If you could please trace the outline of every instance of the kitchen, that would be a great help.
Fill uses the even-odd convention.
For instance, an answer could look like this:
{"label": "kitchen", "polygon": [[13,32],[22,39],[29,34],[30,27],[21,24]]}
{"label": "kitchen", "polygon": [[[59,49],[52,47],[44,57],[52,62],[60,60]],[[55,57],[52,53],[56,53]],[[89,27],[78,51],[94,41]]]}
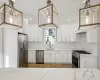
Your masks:
{"label": "kitchen", "polygon": [[[97,6],[98,10],[92,15],[92,18],[90,18],[92,22],[89,23],[90,26],[87,25],[89,24],[84,24],[83,18],[81,21],[81,18],[79,14],[79,9],[82,8],[83,13],[84,8],[88,7],[90,7],[88,3],[87,5],[87,2],[88,0],[85,2],[79,0],[75,3],[74,4],[72,0],[65,1],[65,0],[60,1],[54,0],[56,1],[51,1],[55,4],[56,10],[57,8],[58,14],[55,9],[55,11],[58,17],[59,14],[59,20],[57,17],[57,24],[59,21],[59,25],[57,26],[58,25],[54,26],[57,28],[45,28],[45,27],[38,24],[37,23],[37,22],[39,18],[38,10],[42,10],[38,8],[40,8],[43,7],[46,1],[44,0],[41,2],[36,1],[36,3],[27,1],[22,6],[23,0],[19,1],[15,1],[15,8],[16,6],[19,10],[23,11],[23,27],[19,29],[6,28],[1,25],[0,30],[0,58],[0,67],[10,68],[11,67],[18,68],[22,67],[31,68],[96,68],[100,69],[99,60],[99,35],[100,29],[99,24],[100,26],[100,20],[99,16],[100,12],[100,8],[98,8],[98,6],[100,7],[100,5],[96,5],[96,4],[100,3],[100,1],[96,0],[97,1],[91,0],[90,4],[94,6],[95,5]],[[86,14],[87,15],[90,10],[86,9]],[[70,12],[69,10],[68,12],[69,9],[70,8],[65,5],[71,6]],[[46,20],[42,19],[39,19],[43,21],[39,22],[41,23]],[[59,3],[63,4],[63,6],[59,6]],[[87,29],[83,29],[86,28],[81,26],[85,25]],[[27,5],[27,6],[25,9],[24,7]],[[97,22],[95,21],[98,21],[98,24],[96,24]],[[10,21],[12,22],[11,18]],[[3,1],[0,2],[3,3]],[[49,13],[48,13],[49,15],[51,14]],[[86,21],[88,21],[87,18]],[[91,25],[92,23],[93,25],[93,26]],[[81,22],[80,24],[78,23]],[[49,1],[51,0],[47,0]],[[85,7],[84,6],[85,3]],[[93,18],[93,22],[92,20]]]}

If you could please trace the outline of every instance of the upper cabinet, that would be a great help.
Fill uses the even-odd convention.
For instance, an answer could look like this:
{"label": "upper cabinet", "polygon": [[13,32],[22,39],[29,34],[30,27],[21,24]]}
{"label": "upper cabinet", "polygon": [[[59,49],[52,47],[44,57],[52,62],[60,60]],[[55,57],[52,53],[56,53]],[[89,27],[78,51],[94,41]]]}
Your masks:
{"label": "upper cabinet", "polygon": [[87,38],[86,42],[91,43],[96,43],[97,41],[97,28],[93,28],[95,29],[88,29],[86,35],[86,40]]}
{"label": "upper cabinet", "polygon": [[28,36],[28,41],[31,42],[42,42],[43,40],[43,29],[35,25],[30,24],[30,25],[27,26],[29,27],[25,27],[25,32]]}
{"label": "upper cabinet", "polygon": [[69,35],[70,37],[69,32],[69,26],[61,26],[61,36],[62,42],[68,42],[69,40]]}
{"label": "upper cabinet", "polygon": [[88,43],[97,43],[97,28],[90,28],[92,29],[87,29],[82,31],[80,30],[76,33],[75,31],[76,35],[76,42],[82,42],[83,40]]}
{"label": "upper cabinet", "polygon": [[76,34],[73,32],[75,31],[74,27],[76,26],[72,25],[62,25],[64,26],[60,26],[57,30],[57,41],[60,42],[75,42],[75,40],[76,36],[75,38]]}
{"label": "upper cabinet", "polygon": [[61,36],[61,27],[60,27],[58,28],[57,29],[57,41],[60,42],[62,41]]}

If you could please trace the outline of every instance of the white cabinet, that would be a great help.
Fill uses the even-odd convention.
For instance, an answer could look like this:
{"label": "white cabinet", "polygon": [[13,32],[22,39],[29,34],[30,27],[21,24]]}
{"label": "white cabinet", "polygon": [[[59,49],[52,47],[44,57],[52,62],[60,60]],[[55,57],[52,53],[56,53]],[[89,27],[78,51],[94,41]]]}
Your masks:
{"label": "white cabinet", "polygon": [[44,51],[44,64],[48,64],[49,62],[49,56],[50,54],[46,51]]}
{"label": "white cabinet", "polygon": [[81,55],[80,58],[80,68],[97,68],[97,56],[89,55],[88,55],[84,54],[86,55]]}
{"label": "white cabinet", "polygon": [[69,42],[70,35],[69,26],[62,26],[61,28],[61,32],[62,42]]}
{"label": "white cabinet", "polygon": [[52,50],[50,54],[49,52],[49,63],[55,63],[55,52],[53,51]]}
{"label": "white cabinet", "polygon": [[61,64],[62,62],[62,58],[60,53],[59,52],[55,54],[55,62]]}
{"label": "white cabinet", "polygon": [[60,56],[62,65],[63,64],[67,64],[68,62],[68,56],[66,51],[60,51]]}
{"label": "white cabinet", "polygon": [[43,29],[39,27],[37,27],[37,40],[38,42],[42,42],[43,40]]}
{"label": "white cabinet", "polygon": [[34,50],[29,50],[28,53],[28,62],[31,63],[36,63],[36,51]]}
{"label": "white cabinet", "polygon": [[57,29],[57,41],[60,42],[62,41],[61,34],[61,27],[60,27],[58,28]]}
{"label": "white cabinet", "polygon": [[86,40],[87,38],[86,42],[89,42],[92,43],[90,42],[95,43],[97,42],[97,28],[93,28],[95,29],[88,29],[86,35]]}
{"label": "white cabinet", "polygon": [[76,34],[73,32],[75,32],[74,27],[76,26],[72,25],[62,25],[64,26],[60,26],[57,30],[57,41],[60,42],[75,42],[76,38]]}
{"label": "white cabinet", "polygon": [[67,59],[68,61],[67,62],[71,64],[72,64],[72,51],[68,51],[67,55]]}
{"label": "white cabinet", "polygon": [[62,26],[57,29],[57,41],[60,42],[68,42],[69,40],[69,35],[70,37],[69,32],[69,27],[65,25],[66,26]]}
{"label": "white cabinet", "polygon": [[44,51],[44,63],[50,63],[63,64],[71,64],[72,62],[72,53],[71,52],[73,51],[66,51],[60,50],[62,51],[58,50],[54,50],[56,51]]}
{"label": "white cabinet", "polygon": [[42,42],[43,40],[43,29],[35,25],[30,25],[27,27],[25,27],[25,32],[28,36],[28,41],[31,42]]}
{"label": "white cabinet", "polygon": [[69,34],[69,41],[72,42],[76,42],[76,37],[75,30],[75,26],[74,25],[72,26],[68,26],[70,27],[69,30],[70,31]]}
{"label": "white cabinet", "polygon": [[[58,50],[45,50],[44,53],[44,64],[51,64],[49,63],[54,64],[72,64],[72,51],[67,50],[69,51],[65,50],[60,50],[62,51]],[[36,51],[34,50],[29,50],[28,53],[28,62],[31,63],[36,63]]]}
{"label": "white cabinet", "polygon": [[44,63],[55,63],[55,51],[44,51]]}

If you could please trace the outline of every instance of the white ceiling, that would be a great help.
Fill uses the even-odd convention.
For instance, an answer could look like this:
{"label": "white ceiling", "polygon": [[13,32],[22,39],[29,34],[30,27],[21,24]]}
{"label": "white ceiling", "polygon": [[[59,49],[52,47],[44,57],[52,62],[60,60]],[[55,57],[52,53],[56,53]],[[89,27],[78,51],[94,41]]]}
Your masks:
{"label": "white ceiling", "polygon": [[[59,13],[59,22],[60,24],[64,24],[77,23],[78,21],[78,12],[79,8],[83,8],[84,4],[83,6],[83,1],[85,0],[52,0],[52,1],[57,9]],[[20,10],[29,17],[33,19],[31,22],[32,23],[33,23],[37,24],[38,14],[37,16],[38,12],[38,9],[44,7],[46,5],[46,1],[48,0],[16,0],[16,2],[15,7],[19,10]],[[96,4],[100,3],[100,0],[91,0],[91,4]],[[6,1],[8,0],[0,0],[0,3],[4,3],[2,2]],[[69,19],[71,20],[68,20]]]}

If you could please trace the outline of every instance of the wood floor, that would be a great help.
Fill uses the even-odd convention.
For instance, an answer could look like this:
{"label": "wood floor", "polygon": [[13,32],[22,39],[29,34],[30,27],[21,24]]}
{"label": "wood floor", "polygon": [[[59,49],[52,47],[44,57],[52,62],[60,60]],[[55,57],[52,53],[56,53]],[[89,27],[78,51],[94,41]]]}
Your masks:
{"label": "wood floor", "polygon": [[28,67],[31,68],[72,68],[72,64],[28,64]]}

